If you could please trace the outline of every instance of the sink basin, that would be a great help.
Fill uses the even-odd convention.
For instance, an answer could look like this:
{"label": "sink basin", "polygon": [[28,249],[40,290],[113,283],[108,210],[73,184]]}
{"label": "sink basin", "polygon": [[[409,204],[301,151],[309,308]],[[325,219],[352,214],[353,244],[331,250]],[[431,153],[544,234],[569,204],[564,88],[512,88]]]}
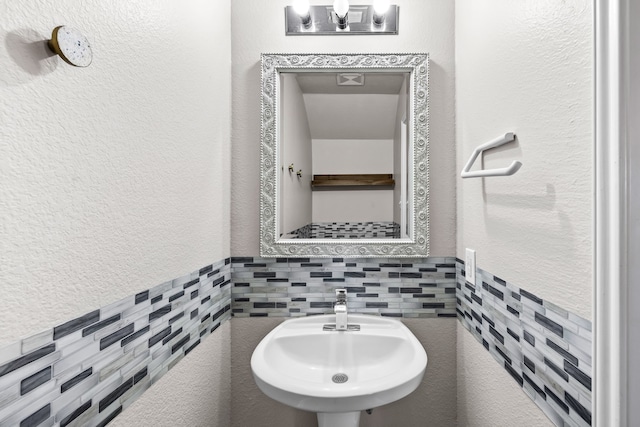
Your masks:
{"label": "sink basin", "polygon": [[360,330],[338,331],[325,331],[322,326],[335,324],[335,314],[297,318],[285,321],[271,331],[259,344],[254,351],[251,360],[251,366],[256,383],[263,392],[274,400],[299,409],[316,412],[321,423],[323,419],[331,420],[331,425],[357,425],[357,420],[350,424],[342,424],[334,418],[340,414],[351,413],[352,418],[359,418],[359,411],[387,404],[402,398],[416,389],[422,380],[427,364],[427,356],[423,347],[405,325],[398,320],[368,315],[349,314],[348,319],[349,326],[358,325]]}

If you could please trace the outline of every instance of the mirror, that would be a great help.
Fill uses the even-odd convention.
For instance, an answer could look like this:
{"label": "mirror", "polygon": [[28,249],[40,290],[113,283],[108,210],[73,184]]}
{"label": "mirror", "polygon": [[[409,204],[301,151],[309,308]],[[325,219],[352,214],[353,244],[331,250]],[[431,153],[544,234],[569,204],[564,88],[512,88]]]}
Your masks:
{"label": "mirror", "polygon": [[278,229],[282,239],[369,239],[406,238],[410,235],[407,209],[408,161],[408,103],[409,73],[376,71],[357,73],[351,72],[281,72],[280,77],[280,132],[281,172],[287,164],[295,166],[279,179],[278,195],[281,201]]}
{"label": "mirror", "polygon": [[414,257],[428,256],[428,54],[357,54],[353,55],[309,54],[263,54],[262,61],[261,209],[261,255],[267,257],[311,256],[316,257]]}

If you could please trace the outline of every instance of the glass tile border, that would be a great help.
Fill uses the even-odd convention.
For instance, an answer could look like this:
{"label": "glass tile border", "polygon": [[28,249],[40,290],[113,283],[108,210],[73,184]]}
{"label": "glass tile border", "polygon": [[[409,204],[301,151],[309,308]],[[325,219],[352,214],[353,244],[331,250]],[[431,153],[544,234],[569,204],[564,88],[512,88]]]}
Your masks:
{"label": "glass tile border", "polygon": [[231,257],[233,275],[232,298],[233,317],[296,317],[332,313],[336,289],[344,287],[347,291],[347,303],[349,312],[394,317],[417,318],[456,317],[456,266],[454,257],[435,257],[408,259],[372,258],[283,258]]}
{"label": "glass tile border", "polygon": [[463,325],[522,388],[526,393],[556,426],[584,427],[592,424],[591,404],[592,400],[592,322],[568,311],[486,271],[476,267],[476,284],[465,281],[465,262],[456,258],[457,288],[456,301],[458,319]]}
{"label": "glass tile border", "polygon": [[455,317],[455,257],[434,257],[417,259],[285,258],[234,257],[221,260],[191,273],[138,293],[29,337],[0,349],[0,425],[42,426],[57,424],[61,426],[106,425],[230,317],[294,317],[332,312],[336,288],[343,287],[348,290],[348,303],[352,312],[394,317]]}
{"label": "glass tile border", "polygon": [[289,239],[293,238],[306,239],[320,239],[327,238],[331,239],[350,238],[355,238],[360,239],[364,238],[371,239],[400,238],[400,225],[394,222],[318,222],[307,224],[297,229],[285,234],[284,238]]}
{"label": "glass tile border", "polygon": [[457,317],[557,426],[585,426],[591,423],[591,322],[483,270],[477,269],[477,281],[474,285],[464,281],[464,262],[454,257],[434,257],[410,259],[367,258],[285,258],[233,257],[222,260],[26,338],[0,349],[0,424],[28,426],[106,425],[230,317],[293,317],[332,313],[336,288],[347,288],[350,312],[405,318]]}
{"label": "glass tile border", "polygon": [[138,293],[0,349],[0,425],[41,426],[104,426],[125,409],[231,316],[231,267],[229,258],[209,265],[191,273]]}

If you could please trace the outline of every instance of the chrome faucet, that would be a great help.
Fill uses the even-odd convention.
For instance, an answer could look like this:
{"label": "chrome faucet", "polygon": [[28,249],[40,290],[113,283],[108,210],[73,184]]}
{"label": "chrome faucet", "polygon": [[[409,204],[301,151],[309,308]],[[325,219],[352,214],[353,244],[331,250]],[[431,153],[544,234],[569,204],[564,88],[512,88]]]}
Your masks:
{"label": "chrome faucet", "polygon": [[346,293],[346,289],[336,289],[336,302],[334,306],[334,312],[336,316],[336,331],[344,331],[348,330],[347,308]]}

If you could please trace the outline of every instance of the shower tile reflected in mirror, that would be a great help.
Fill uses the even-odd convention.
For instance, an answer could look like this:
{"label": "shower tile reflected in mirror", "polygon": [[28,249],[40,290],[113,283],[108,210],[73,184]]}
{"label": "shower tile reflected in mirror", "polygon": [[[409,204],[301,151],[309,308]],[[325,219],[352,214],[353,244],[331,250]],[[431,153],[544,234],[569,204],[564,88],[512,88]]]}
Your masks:
{"label": "shower tile reflected in mirror", "polygon": [[325,223],[311,223],[290,232],[282,237],[286,239],[339,239],[344,238],[367,239],[373,239],[400,238],[400,224],[393,222],[330,222]]}

